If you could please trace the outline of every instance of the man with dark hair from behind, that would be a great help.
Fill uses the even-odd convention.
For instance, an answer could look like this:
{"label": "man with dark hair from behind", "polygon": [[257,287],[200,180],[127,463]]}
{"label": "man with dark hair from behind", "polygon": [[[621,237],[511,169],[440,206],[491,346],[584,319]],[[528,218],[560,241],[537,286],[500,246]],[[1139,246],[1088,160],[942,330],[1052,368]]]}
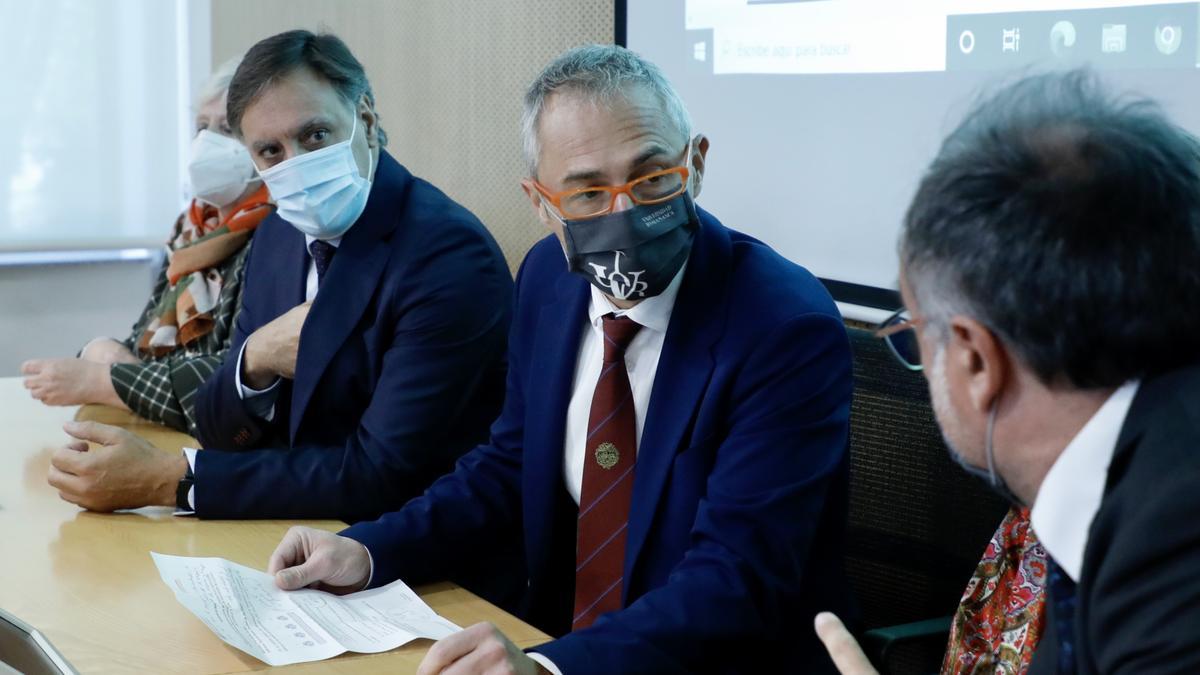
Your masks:
{"label": "man with dark hair from behind", "polygon": [[54,464],[81,486],[70,497],[86,508],[105,511],[160,503],[213,518],[338,518],[356,522],[396,508],[451,469],[458,456],[484,439],[502,401],[512,286],[510,271],[497,245],[477,218],[429,183],[413,176],[387,153],[373,93],[360,63],[338,37],[296,30],[269,37],[250,49],[229,86],[228,115],[233,132],[245,143],[279,210],[262,224],[246,269],[245,292],[228,359],[197,394],[198,437],[205,449],[177,457],[163,456],[137,437],[114,428],[85,423],[68,427],[75,437],[104,445],[90,453],[79,443],[58,451]]}
{"label": "man with dark hair from behind", "polygon": [[[946,142],[922,181],[906,218],[901,247],[901,291],[909,314],[883,330],[905,359],[925,364],[935,412],[956,460],[1015,502],[1032,506],[1031,522],[1049,555],[1046,628],[1030,673],[1200,673],[1200,429],[1200,184],[1200,155],[1196,140],[1170,122],[1152,102],[1114,99],[1086,72],[1032,76],[983,101]],[[833,615],[822,614],[815,626],[844,674],[872,672],[853,640]]]}

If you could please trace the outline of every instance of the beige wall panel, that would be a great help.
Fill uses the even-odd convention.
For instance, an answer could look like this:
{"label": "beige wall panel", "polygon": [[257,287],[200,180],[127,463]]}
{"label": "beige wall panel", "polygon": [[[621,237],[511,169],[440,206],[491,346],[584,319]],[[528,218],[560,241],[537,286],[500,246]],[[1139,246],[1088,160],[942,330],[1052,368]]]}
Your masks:
{"label": "beige wall panel", "polygon": [[514,272],[528,248],[546,233],[531,211],[518,183],[524,174],[520,151],[519,119],[524,88],[548,60],[569,47],[592,42],[613,41],[613,2],[607,0],[212,0],[213,57],[215,64],[245,50],[262,37],[293,28],[332,31],[344,39],[363,63],[377,96],[382,125],[389,135],[389,151],[418,176],[426,178],[477,214],[499,241]]}

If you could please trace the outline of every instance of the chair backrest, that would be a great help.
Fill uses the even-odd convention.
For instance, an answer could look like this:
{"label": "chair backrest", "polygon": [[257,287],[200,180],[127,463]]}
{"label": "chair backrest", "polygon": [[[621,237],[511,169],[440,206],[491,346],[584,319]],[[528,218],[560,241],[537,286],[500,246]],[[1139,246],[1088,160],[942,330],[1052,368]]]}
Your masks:
{"label": "chair backrest", "polygon": [[866,630],[953,614],[987,544],[1009,506],[981,481],[967,476],[950,458],[931,408],[926,382],[921,374],[907,370],[892,355],[884,342],[865,329],[848,328],[853,351],[855,389],[851,414],[851,476],[846,568]]}

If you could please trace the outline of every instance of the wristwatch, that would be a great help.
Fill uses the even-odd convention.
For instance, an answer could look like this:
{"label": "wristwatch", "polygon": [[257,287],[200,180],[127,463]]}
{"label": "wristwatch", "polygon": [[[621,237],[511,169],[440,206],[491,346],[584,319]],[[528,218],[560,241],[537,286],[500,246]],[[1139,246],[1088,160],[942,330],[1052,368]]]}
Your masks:
{"label": "wristwatch", "polygon": [[191,465],[189,462],[185,474],[179,481],[176,493],[176,509],[182,511],[193,511],[192,507],[189,501],[189,494],[194,484],[194,473]]}

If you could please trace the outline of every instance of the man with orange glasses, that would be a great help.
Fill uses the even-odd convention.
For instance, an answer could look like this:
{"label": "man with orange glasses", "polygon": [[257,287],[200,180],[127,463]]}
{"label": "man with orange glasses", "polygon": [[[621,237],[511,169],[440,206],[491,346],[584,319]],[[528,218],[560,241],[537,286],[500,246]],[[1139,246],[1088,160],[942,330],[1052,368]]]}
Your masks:
{"label": "man with orange glasses", "polygon": [[545,68],[525,97],[524,138],[530,177],[522,183],[538,218],[554,233],[530,250],[518,279],[505,407],[486,444],[465,455],[457,469],[399,511],[335,534],[303,528],[290,530],[268,563],[281,588],[318,585],[336,592],[379,586],[400,578],[419,584],[489,565],[490,554],[523,537],[527,565],[525,618],[559,638],[525,655],[490,624],[479,624],[440,642],[429,651],[420,673],[822,672],[832,667],[809,627],[817,610],[842,606],[846,591],[840,573],[851,377],[849,344],[837,308],[816,278],[754,239],[728,229],[692,203],[700,190],[709,140],[693,133],[683,102],[655,66],[619,46],[588,46],[569,51]]}

